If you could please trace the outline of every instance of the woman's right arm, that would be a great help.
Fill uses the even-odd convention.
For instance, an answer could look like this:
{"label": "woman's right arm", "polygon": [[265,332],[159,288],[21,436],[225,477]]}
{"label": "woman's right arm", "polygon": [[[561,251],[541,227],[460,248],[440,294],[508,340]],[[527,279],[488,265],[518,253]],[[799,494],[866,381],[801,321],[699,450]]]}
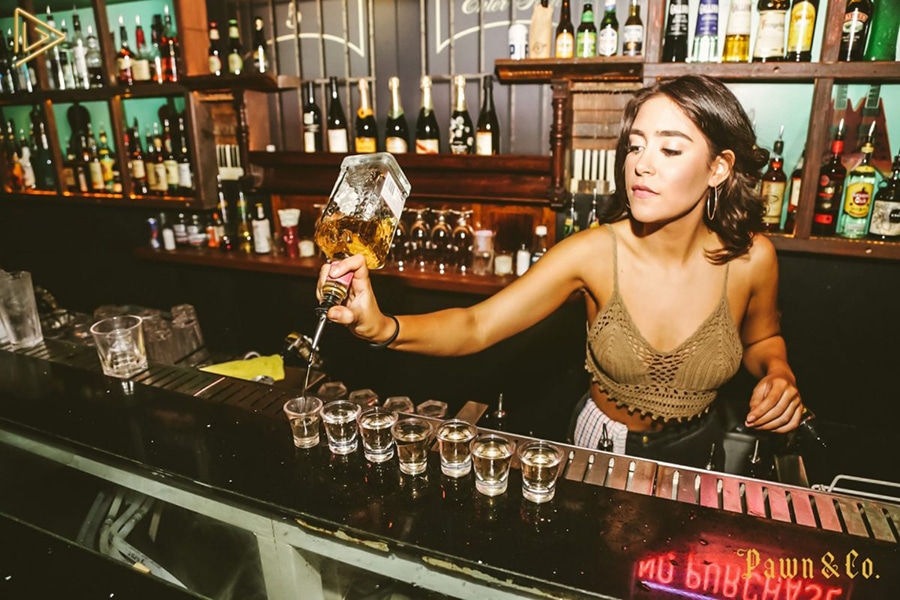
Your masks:
{"label": "woman's right arm", "polygon": [[[457,356],[476,353],[524,330],[548,316],[568,299],[570,295],[585,286],[582,269],[598,262],[597,248],[606,248],[608,244],[598,243],[598,239],[609,234],[603,228],[585,231],[558,243],[523,275],[497,293],[472,307],[454,308],[424,314],[398,316],[399,333],[395,341],[390,344],[391,349],[441,356]],[[328,317],[331,321],[345,325],[357,336],[368,341],[379,342],[390,338],[396,327],[393,320],[382,313],[372,290],[368,271],[361,256],[354,256],[324,266],[320,274],[319,291],[326,276],[339,277],[348,272],[354,272],[346,304],[329,309]]]}

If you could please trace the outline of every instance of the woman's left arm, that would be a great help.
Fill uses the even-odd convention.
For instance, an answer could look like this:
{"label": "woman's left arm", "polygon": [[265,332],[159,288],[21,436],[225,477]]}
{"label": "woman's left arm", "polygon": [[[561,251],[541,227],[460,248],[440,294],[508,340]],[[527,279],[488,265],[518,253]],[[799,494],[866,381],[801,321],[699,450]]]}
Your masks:
{"label": "woman's left arm", "polygon": [[791,431],[799,425],[804,410],[793,371],[788,364],[786,346],[780,331],[780,316],[777,308],[778,268],[776,253],[770,241],[762,236],[756,236],[750,259],[750,296],[741,331],[742,340],[745,348],[743,362],[749,372],[760,379],[751,396],[746,423],[748,427],[781,433]]}

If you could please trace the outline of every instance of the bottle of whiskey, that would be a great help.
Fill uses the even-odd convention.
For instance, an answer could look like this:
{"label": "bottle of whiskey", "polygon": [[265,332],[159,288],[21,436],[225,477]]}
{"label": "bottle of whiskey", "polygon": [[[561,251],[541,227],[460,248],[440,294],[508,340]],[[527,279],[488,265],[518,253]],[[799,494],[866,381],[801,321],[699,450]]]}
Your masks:
{"label": "bottle of whiskey", "polygon": [[811,52],[818,5],[818,0],[794,0],[790,10],[788,33],[787,51],[785,57],[786,61],[805,62],[811,61]]}
{"label": "bottle of whiskey", "polygon": [[694,38],[692,57],[693,62],[715,62],[718,54],[718,17],[719,9],[718,0],[700,0]]}
{"label": "bottle of whiskey", "polygon": [[576,57],[583,58],[596,56],[597,52],[597,30],[594,21],[594,14],[591,2],[585,2],[582,10],[581,20],[576,33],[575,54]]}
{"label": "bottle of whiskey", "polygon": [[355,151],[360,154],[365,153],[373,153],[377,151],[378,135],[377,128],[377,124],[371,104],[368,81],[364,78],[359,78],[358,85],[360,101],[355,120]]}
{"label": "bottle of whiskey", "polygon": [[766,211],[763,217],[764,230],[771,232],[780,230],[787,179],[786,175],[783,170],[783,153],[784,147],[782,126],[779,136],[774,145],[768,168],[761,178],[761,194],[766,207]]}
{"label": "bottle of whiskey", "polygon": [[835,233],[840,203],[843,198],[843,188],[846,175],[846,169],[842,163],[842,157],[844,142],[844,121],[842,118],[831,145],[831,156],[820,169],[812,227],[812,234],[817,235],[831,235]]}
{"label": "bottle of whiskey", "polygon": [[555,57],[560,58],[571,58],[574,56],[575,44],[575,29],[571,20],[570,0],[562,0],[560,19],[556,30],[555,45]]}
{"label": "bottle of whiskey", "polygon": [[631,0],[629,11],[629,15],[624,24],[622,33],[623,43],[623,50],[622,52],[624,56],[641,56],[643,52],[644,27],[640,14],[640,7],[637,0]]}
{"label": "bottle of whiskey", "polygon": [[180,48],[178,39],[169,10],[169,4],[164,4],[164,24],[161,31],[161,44],[162,58],[165,80],[169,82],[178,82],[181,74],[180,59]]}
{"label": "bottle of whiskey", "polygon": [[408,152],[409,146],[409,130],[402,105],[400,95],[400,83],[398,77],[393,76],[388,79],[388,86],[391,93],[391,101],[385,127],[385,149],[392,154],[400,154]]}
{"label": "bottle of whiskey", "polygon": [[117,54],[117,61],[118,81],[124,85],[132,85],[134,82],[133,67],[134,54],[129,45],[127,35],[127,31],[124,22],[124,17],[120,15],[118,18],[120,42],[120,47]]}
{"label": "bottle of whiskey", "polygon": [[429,75],[424,75],[421,80],[421,107],[417,117],[415,145],[417,154],[439,154],[440,139],[439,126],[435,115],[432,94],[432,81]]}
{"label": "bottle of whiskey", "polygon": [[784,59],[785,18],[789,5],[788,0],[759,0],[758,6],[759,18],[756,42],[754,47],[753,62],[769,62],[780,61]]}
{"label": "bottle of whiskey", "polygon": [[500,136],[499,124],[493,100],[493,78],[491,74],[484,76],[483,83],[482,104],[479,115],[476,136],[476,154],[483,155],[499,154]]}
{"label": "bottle of whiskey", "polygon": [[303,129],[304,151],[308,153],[322,152],[324,150],[322,132],[322,114],[315,97],[315,89],[314,82],[310,80],[305,83],[304,88],[305,92],[304,96],[303,115]]}
{"label": "bottle of whiskey", "polygon": [[867,232],[876,179],[876,172],[871,160],[874,149],[873,145],[875,122],[873,122],[861,148],[863,158],[860,164],[851,170],[847,177],[845,194],[837,224],[836,233],[842,237],[854,239],[864,238]]}
{"label": "bottle of whiskey", "polygon": [[130,170],[133,194],[138,195],[147,195],[149,191],[148,187],[147,172],[143,149],[141,144],[140,129],[136,118],[135,118],[129,135],[130,139]]}
{"label": "bottle of whiskey", "polygon": [[135,82],[147,82],[151,80],[151,75],[148,50],[146,44],[145,34],[141,24],[140,16],[135,16],[135,46],[133,62],[133,77]]}
{"label": "bottle of whiskey", "polygon": [[882,183],[873,201],[872,214],[868,235],[870,238],[883,241],[900,241],[900,151],[893,159],[891,178]]}
{"label": "bottle of whiskey", "polygon": [[722,60],[723,62],[732,63],[748,62],[751,30],[751,0],[732,0],[727,23]]}
{"label": "bottle of whiskey", "polygon": [[662,62],[686,62],[688,51],[689,8],[688,0],[669,0],[668,7],[668,14],[663,47]]}
{"label": "bottle of whiskey", "polygon": [[448,141],[451,154],[474,154],[474,145],[475,129],[467,109],[465,90],[465,76],[457,75],[453,77],[454,95],[454,106],[451,116]]}
{"label": "bottle of whiskey", "polygon": [[597,46],[598,46],[597,52],[599,56],[615,56],[618,52],[619,39],[618,36],[618,23],[616,13],[616,4],[615,0],[605,0],[604,13],[600,23],[598,34]]}

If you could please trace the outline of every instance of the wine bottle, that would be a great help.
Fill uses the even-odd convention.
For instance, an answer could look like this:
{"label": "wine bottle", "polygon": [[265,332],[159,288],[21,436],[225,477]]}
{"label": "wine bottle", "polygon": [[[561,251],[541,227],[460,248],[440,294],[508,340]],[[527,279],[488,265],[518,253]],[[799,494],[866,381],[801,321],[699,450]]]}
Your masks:
{"label": "wine bottle", "polygon": [[500,138],[499,124],[493,100],[493,78],[491,74],[484,76],[482,104],[479,115],[476,136],[476,154],[484,155],[499,154]]}
{"label": "wine bottle", "polygon": [[36,188],[41,190],[52,191],[56,189],[56,180],[52,154],[46,129],[45,117],[40,105],[35,105],[31,112],[31,118],[34,141],[34,151],[32,157],[32,164],[35,171]]}
{"label": "wine bottle", "polygon": [[400,94],[400,85],[398,76],[389,77],[388,86],[391,93],[391,101],[386,123],[385,128],[385,149],[389,152],[395,154],[400,154],[408,152],[409,146],[409,131],[401,101]]}
{"label": "wine bottle", "polygon": [[164,71],[165,80],[169,82],[177,82],[181,74],[181,67],[179,66],[180,54],[179,44],[176,32],[173,25],[171,16],[169,12],[169,4],[164,4],[164,24],[162,28],[161,39],[162,62]]}
{"label": "wine bottle", "polygon": [[101,166],[103,185],[107,192],[115,192],[117,168],[116,158],[109,146],[108,137],[105,130],[105,126],[101,125],[98,134],[98,139],[97,152]]}
{"label": "wine bottle", "polygon": [[424,75],[421,80],[421,105],[416,124],[416,154],[439,154],[440,139],[439,128],[435,114],[432,96],[432,81],[429,75]]}
{"label": "wine bottle", "polygon": [[835,232],[840,203],[843,198],[843,187],[846,176],[846,169],[842,163],[842,157],[844,142],[844,121],[842,118],[831,145],[831,156],[820,169],[813,219],[812,230],[813,235],[829,235]]}
{"label": "wine bottle", "polygon": [[448,142],[451,154],[474,154],[474,127],[467,109],[465,90],[466,81],[464,75],[453,76],[454,96],[453,110],[451,114]]}
{"label": "wine bottle", "polygon": [[163,122],[163,135],[162,139],[164,154],[164,162],[166,174],[166,191],[172,195],[177,194],[180,180],[179,169],[179,164],[175,154],[174,144],[172,137],[171,123],[167,117]]}
{"label": "wine bottle", "polygon": [[255,207],[256,211],[256,216],[252,223],[252,229],[253,249],[256,254],[269,254],[272,250],[272,234],[269,220],[266,215],[262,203],[256,203]]}
{"label": "wine bottle", "polygon": [[124,22],[124,17],[120,15],[118,18],[120,42],[120,47],[117,56],[117,65],[118,79],[119,83],[126,85],[132,85],[134,82],[133,67],[134,52],[130,49],[127,37],[127,31]]}
{"label": "wine bottle", "polygon": [[867,39],[873,8],[871,0],[848,0],[845,9],[838,60],[845,61],[857,61],[862,60]]}
{"label": "wine bottle", "polygon": [[315,94],[314,81],[307,81],[305,84],[305,98],[303,108],[303,129],[304,151],[308,153],[321,152],[324,150],[323,144],[322,127],[322,118],[321,111],[316,101]]}
{"label": "wine bottle", "polygon": [[789,61],[802,62],[810,62],[811,54],[818,4],[818,0],[794,0],[790,13],[788,29],[788,38],[785,59]]}
{"label": "wine bottle", "polygon": [[615,56],[618,52],[618,23],[616,15],[616,4],[615,0],[606,0],[605,4],[604,13],[599,26],[597,47],[598,46],[598,56]]}
{"label": "wine bottle", "polygon": [[334,153],[347,153],[349,150],[349,138],[347,122],[339,95],[338,88],[337,78],[332,76],[329,80],[330,96],[327,121],[328,132],[329,152]]}
{"label": "wine bottle", "polygon": [[144,195],[148,194],[148,188],[147,171],[140,136],[140,130],[137,119],[135,117],[130,134],[130,148],[127,149],[130,153],[130,169],[132,188],[135,195]]}
{"label": "wine bottle", "polygon": [[575,30],[571,19],[570,0],[562,0],[560,19],[556,30],[555,45],[555,56],[558,58],[571,58],[574,56],[575,44]]}
{"label": "wine bottle", "polygon": [[73,57],[73,69],[77,87],[87,89],[91,87],[86,62],[87,46],[81,28],[80,16],[74,12],[72,17],[73,27],[73,35],[72,40],[68,43]]}
{"label": "wine bottle", "polygon": [[668,9],[668,17],[665,34],[663,49],[662,62],[685,62],[687,58],[688,43],[689,9],[688,0],[669,0]]}
{"label": "wine bottle", "polygon": [[594,16],[592,3],[586,1],[584,4],[580,23],[576,33],[576,43],[575,56],[581,58],[595,57],[597,53],[597,30],[594,21]]}
{"label": "wine bottle", "polygon": [[251,56],[253,70],[258,73],[268,73],[270,70],[270,63],[268,55],[266,39],[264,29],[264,22],[262,18],[257,16],[254,20],[254,27],[252,52]]}
{"label": "wine bottle", "polygon": [[788,0],[759,0],[758,7],[759,18],[756,41],[753,54],[753,62],[775,62],[783,60],[785,53],[784,47],[785,31],[785,17],[789,4]]}
{"label": "wine bottle", "polygon": [[751,0],[732,0],[731,6],[727,22],[722,61],[730,63],[748,62],[750,57],[749,51],[751,28]]}
{"label": "wine bottle", "polygon": [[229,41],[229,50],[227,59],[228,73],[234,75],[239,75],[243,69],[243,53],[240,39],[240,35],[238,23],[236,19],[230,19],[228,23]]}
{"label": "wine bottle", "polygon": [[209,72],[214,75],[218,76],[222,74],[223,65],[220,47],[220,35],[216,21],[213,21],[209,23],[209,41],[208,58]]}
{"label": "wine bottle", "polygon": [[861,163],[851,170],[847,177],[845,194],[838,219],[836,230],[837,235],[845,238],[858,239],[863,237],[867,234],[876,180],[876,171],[872,163],[874,132],[877,122],[873,121],[866,136],[861,148],[863,156]]}
{"label": "wine bottle", "polygon": [[631,0],[629,11],[629,15],[623,27],[622,38],[623,36],[623,56],[641,56],[643,53],[643,47],[644,29],[642,20],[640,16],[640,7],[637,0]]}
{"label": "wine bottle", "polygon": [[693,62],[715,62],[718,50],[718,0],[700,0],[700,4],[695,31],[692,58]]}
{"label": "wine bottle", "polygon": [[193,192],[194,186],[190,152],[188,146],[188,136],[186,131],[185,118],[180,114],[177,118],[178,124],[180,143],[180,147],[178,155],[178,189],[180,194],[185,195],[189,195]]}
{"label": "wine bottle", "polygon": [[368,82],[364,77],[358,80],[358,86],[360,101],[355,120],[355,151],[358,153],[373,153],[377,151],[377,142],[378,138],[377,125],[371,105]]}
{"label": "wine bottle", "polygon": [[882,183],[873,201],[872,214],[868,236],[873,239],[884,241],[897,241],[900,237],[900,152],[898,152],[893,161],[891,178]]}
{"label": "wine bottle", "polygon": [[142,27],[139,15],[135,17],[135,46],[133,62],[133,77],[135,82],[146,82],[151,80],[151,74],[145,35],[144,31]]}

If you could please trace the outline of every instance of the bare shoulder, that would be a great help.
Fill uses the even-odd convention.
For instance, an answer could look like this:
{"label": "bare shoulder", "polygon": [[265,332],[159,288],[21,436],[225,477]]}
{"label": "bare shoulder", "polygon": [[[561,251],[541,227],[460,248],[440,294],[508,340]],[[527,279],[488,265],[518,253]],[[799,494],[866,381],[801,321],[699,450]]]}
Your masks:
{"label": "bare shoulder", "polygon": [[746,279],[752,287],[756,288],[776,283],[778,279],[778,262],[775,247],[767,237],[761,234],[757,234],[753,237],[753,242],[746,255],[734,261],[744,273]]}
{"label": "bare shoulder", "polygon": [[579,280],[581,285],[594,295],[598,292],[597,287],[603,282],[611,279],[613,259],[613,234],[607,225],[580,231],[556,243],[544,258],[536,263],[535,267],[552,267],[561,276]]}

